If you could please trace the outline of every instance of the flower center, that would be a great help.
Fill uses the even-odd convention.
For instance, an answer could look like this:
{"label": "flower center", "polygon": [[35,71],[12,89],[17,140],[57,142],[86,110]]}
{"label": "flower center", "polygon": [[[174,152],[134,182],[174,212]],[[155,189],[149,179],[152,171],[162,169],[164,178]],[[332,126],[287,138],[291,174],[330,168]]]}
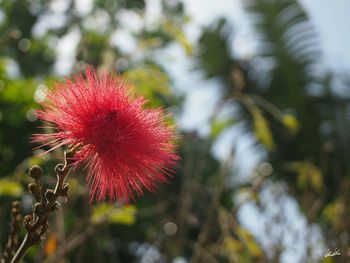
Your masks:
{"label": "flower center", "polygon": [[116,110],[102,110],[96,114],[93,114],[89,123],[85,130],[86,132],[85,137],[87,143],[97,146],[98,151],[104,151],[110,147],[111,145],[116,143],[120,138],[120,131],[118,113]]}
{"label": "flower center", "polygon": [[117,116],[117,112],[116,110],[112,110],[106,114],[105,120],[109,122],[113,121]]}

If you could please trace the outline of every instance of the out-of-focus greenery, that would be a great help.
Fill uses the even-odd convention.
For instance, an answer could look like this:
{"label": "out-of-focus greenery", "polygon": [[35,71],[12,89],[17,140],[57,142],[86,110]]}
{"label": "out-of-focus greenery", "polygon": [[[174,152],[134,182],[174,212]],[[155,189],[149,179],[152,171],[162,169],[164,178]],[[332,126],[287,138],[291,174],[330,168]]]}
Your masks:
{"label": "out-of-focus greenery", "polygon": [[[76,171],[69,176],[69,199],[51,220],[51,227],[43,246],[32,247],[26,258],[27,262],[172,262],[177,257],[189,262],[280,262],[284,248],[280,246],[265,247],[238,219],[237,214],[244,203],[249,202],[264,211],[260,193],[267,185],[285,183],[288,195],[294,197],[309,225],[316,224],[321,228],[326,248],[336,247],[342,251],[340,256],[325,259],[313,253],[321,248],[309,246],[303,256],[303,262],[346,262],[350,234],[349,197],[350,177],[348,147],[350,138],[349,95],[336,93],[337,85],[350,86],[345,77],[333,72],[319,69],[318,38],[303,8],[294,0],[251,0],[244,5],[260,40],[257,53],[252,57],[240,59],[231,53],[232,25],[223,19],[203,30],[197,42],[192,44],[187,38],[183,26],[192,21],[184,12],[183,4],[177,1],[165,0],[161,2],[161,18],[150,25],[146,20],[144,0],[93,0],[92,8],[84,13],[77,6],[80,1],[2,0],[0,7],[0,180],[0,244],[4,247],[8,233],[10,201],[22,200],[24,214],[30,212],[32,199],[25,191],[29,180],[25,173],[31,165],[38,164],[45,168],[44,184],[53,185],[53,169],[62,156],[62,148],[42,157],[29,141],[30,135],[38,131],[40,125],[33,112],[46,89],[52,87],[55,80],[61,79],[55,74],[54,65],[58,58],[56,47],[58,40],[77,30],[79,35],[72,71],[81,70],[84,64],[89,64],[122,74],[128,83],[149,99],[148,107],[170,107],[176,112],[182,112],[184,94],[174,94],[172,87],[174,82],[156,58],[158,52],[171,45],[180,45],[187,56],[196,62],[196,68],[208,79],[219,79],[221,84],[219,101],[210,121],[210,132],[208,136],[200,136],[194,132],[183,132],[179,149],[182,158],[169,185],[160,186],[157,194],[147,193],[132,206],[122,208],[117,204],[89,204],[84,171]],[[224,160],[216,160],[212,154],[213,146],[221,136],[238,126],[243,127],[243,132],[256,138],[256,148],[266,153],[267,169],[257,169],[253,178],[242,184],[235,181],[236,174],[232,168],[235,161],[235,150]],[[138,47],[132,55],[113,43],[113,34],[120,29],[126,30]],[[142,26],[137,30],[125,29],[122,19],[139,20]],[[56,22],[49,26],[42,22],[51,17]],[[235,115],[226,111],[232,107],[236,108]],[[274,235],[266,235],[265,239],[270,240]]]}

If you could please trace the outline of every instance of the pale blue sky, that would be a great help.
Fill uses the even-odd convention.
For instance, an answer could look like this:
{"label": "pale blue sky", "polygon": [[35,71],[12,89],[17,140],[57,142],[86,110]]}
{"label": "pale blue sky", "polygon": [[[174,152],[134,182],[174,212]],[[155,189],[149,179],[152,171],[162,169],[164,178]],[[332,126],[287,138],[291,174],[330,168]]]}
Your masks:
{"label": "pale blue sky", "polygon": [[[319,33],[326,61],[330,65],[344,68],[345,65],[350,65],[350,0],[300,0],[299,2],[306,8],[318,33]],[[238,42],[243,38],[243,43],[248,44],[251,37],[251,31],[249,23],[242,9],[242,0],[183,0],[186,4],[186,9],[193,18],[194,22],[200,25],[209,25],[216,17],[224,16],[233,22],[238,32],[239,37]]]}
{"label": "pale blue sky", "polygon": [[320,35],[322,41],[321,44],[325,53],[327,62],[334,67],[343,69],[350,66],[350,0],[302,0],[301,2],[307,10]]}

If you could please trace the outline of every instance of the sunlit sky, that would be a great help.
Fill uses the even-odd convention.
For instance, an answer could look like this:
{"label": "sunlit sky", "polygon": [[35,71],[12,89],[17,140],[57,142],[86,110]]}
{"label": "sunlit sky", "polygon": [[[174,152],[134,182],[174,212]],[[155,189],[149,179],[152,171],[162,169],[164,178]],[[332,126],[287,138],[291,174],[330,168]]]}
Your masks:
{"label": "sunlit sky", "polygon": [[[302,0],[300,1],[310,15],[311,21],[319,35],[320,43],[323,53],[321,60],[324,62],[324,67],[345,71],[350,69],[350,34],[349,30],[350,22],[350,0],[337,0],[331,1],[327,0]],[[211,25],[218,17],[225,17],[233,24],[235,36],[232,45],[235,55],[250,56],[254,50],[255,44],[257,43],[253,29],[247,16],[243,9],[242,0],[184,0],[187,13],[191,16],[192,20],[190,24],[186,29],[187,35],[194,40],[198,37],[200,33],[199,29],[205,26]],[[209,126],[206,126],[206,109],[210,109],[215,103],[213,93],[215,93],[215,81],[207,82],[209,81],[201,82],[199,75],[191,74],[191,68],[182,56],[181,51],[174,50],[177,59],[176,63],[166,63],[176,80],[175,85],[181,90],[185,90],[187,93],[186,113],[181,121],[183,126],[188,128],[201,127],[202,132],[208,131]],[[218,155],[222,156],[228,153],[227,147],[218,147]],[[241,140],[245,145],[241,151],[247,151],[248,141]],[[196,83],[202,89],[194,88],[192,83]],[[252,154],[256,160],[262,157]],[[152,2],[156,2],[160,0],[149,0]],[[224,140],[220,143],[225,144]]]}
{"label": "sunlit sky", "polygon": [[302,0],[301,2],[307,10],[321,37],[323,49],[326,54],[326,58],[333,67],[345,69],[345,67],[349,67],[350,63],[350,0]]}
{"label": "sunlit sky", "polygon": [[[300,0],[299,2],[306,8],[320,36],[322,48],[325,53],[325,59],[329,65],[337,67],[345,67],[345,65],[350,65],[350,0]],[[208,25],[216,18],[223,15],[233,21],[241,36],[249,39],[249,22],[246,18],[242,9],[242,0],[184,0],[187,10],[193,17],[196,22],[202,25]]]}

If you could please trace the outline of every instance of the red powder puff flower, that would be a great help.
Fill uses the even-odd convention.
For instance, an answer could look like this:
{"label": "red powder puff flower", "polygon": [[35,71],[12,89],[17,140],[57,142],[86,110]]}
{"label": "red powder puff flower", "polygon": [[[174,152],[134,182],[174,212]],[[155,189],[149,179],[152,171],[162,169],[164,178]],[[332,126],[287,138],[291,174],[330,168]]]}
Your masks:
{"label": "red powder puff flower", "polygon": [[178,157],[174,152],[175,148],[174,142],[175,136],[174,129],[164,123],[166,116],[162,109],[144,109],[145,99],[141,97],[135,98],[130,92],[130,87],[126,86],[121,78],[114,77],[107,73],[98,74],[91,68],[87,68],[86,73],[74,75],[72,79],[67,79],[48,92],[46,99],[42,104],[43,108],[37,112],[38,118],[55,126],[55,132],[48,134],[35,134],[32,141],[46,145],[53,145],[52,150],[63,145],[82,145],[74,156],[74,165],[79,166],[83,165],[88,171],[87,179],[91,186],[90,200],[95,199],[102,201],[108,196],[111,201],[117,200],[127,202],[134,198],[134,192],[141,196],[144,188],[150,191],[154,191],[157,183],[165,182]]}

